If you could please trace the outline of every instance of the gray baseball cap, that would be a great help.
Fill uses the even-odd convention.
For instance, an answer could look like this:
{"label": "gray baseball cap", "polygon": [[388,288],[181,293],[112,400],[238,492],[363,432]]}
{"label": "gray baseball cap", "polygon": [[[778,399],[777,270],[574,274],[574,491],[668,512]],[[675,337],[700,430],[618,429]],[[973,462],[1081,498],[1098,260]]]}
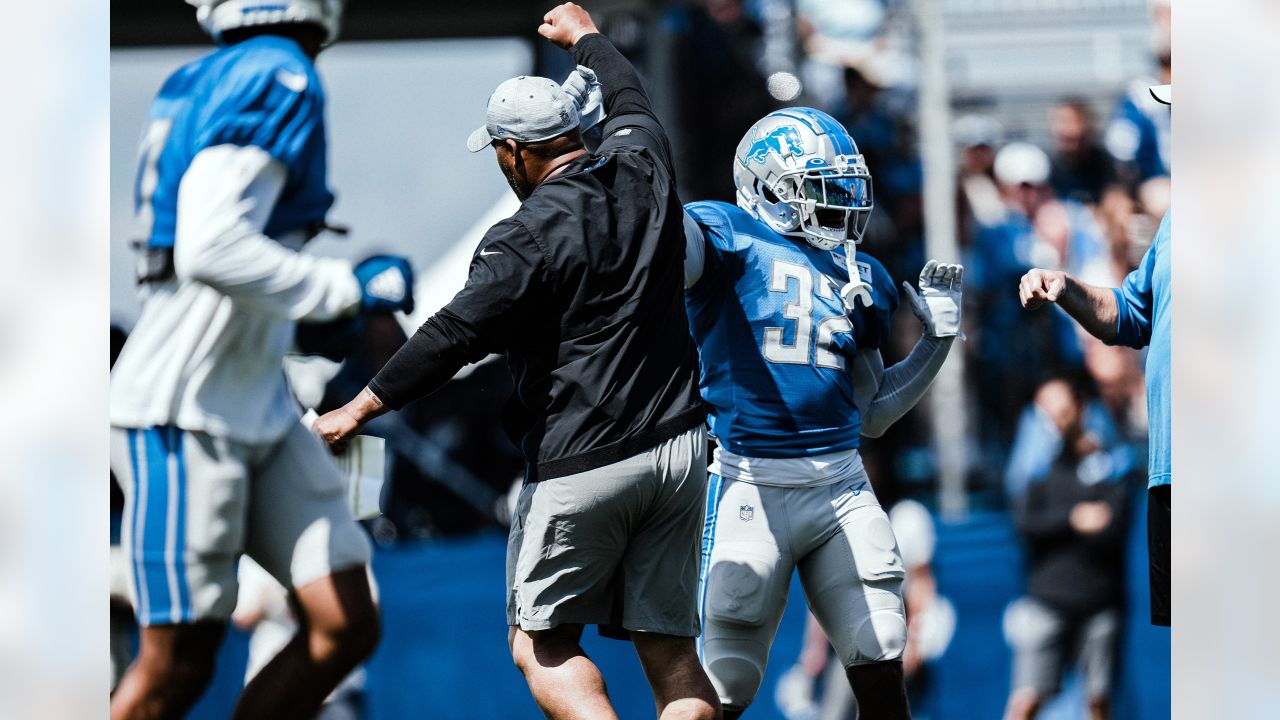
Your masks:
{"label": "gray baseball cap", "polygon": [[536,142],[551,139],[578,127],[580,122],[579,105],[560,84],[544,77],[520,76],[508,80],[499,85],[488,101],[485,124],[470,134],[467,143],[468,151],[479,152],[496,139],[511,139],[521,142]]}

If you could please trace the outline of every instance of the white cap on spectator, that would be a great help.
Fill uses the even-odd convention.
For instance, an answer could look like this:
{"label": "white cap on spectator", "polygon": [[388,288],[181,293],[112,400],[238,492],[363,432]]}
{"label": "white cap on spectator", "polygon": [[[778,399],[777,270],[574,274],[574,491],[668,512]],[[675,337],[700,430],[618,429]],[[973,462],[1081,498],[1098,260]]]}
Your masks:
{"label": "white cap on spectator", "polygon": [[1165,83],[1165,85],[1150,86],[1149,91],[1153,98],[1159,102],[1166,105],[1171,105],[1171,85]]}
{"label": "white cap on spectator", "polygon": [[994,172],[998,182],[1005,185],[1018,185],[1025,184],[1038,185],[1046,183],[1050,174],[1050,160],[1046,153],[1035,145],[1024,142],[1014,142],[1005,146],[997,153],[994,163]]}

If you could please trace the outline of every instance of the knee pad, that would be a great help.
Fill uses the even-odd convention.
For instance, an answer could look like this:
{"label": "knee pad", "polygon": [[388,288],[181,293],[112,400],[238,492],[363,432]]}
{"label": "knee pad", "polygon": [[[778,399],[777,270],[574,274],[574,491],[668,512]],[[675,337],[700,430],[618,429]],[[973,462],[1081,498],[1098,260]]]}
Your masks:
{"label": "knee pad", "polygon": [[767,655],[767,648],[761,643],[752,640],[729,638],[720,638],[704,642],[704,666],[723,706],[745,709],[752,702],[762,683]]}
{"label": "knee pad", "polygon": [[901,659],[905,647],[907,630],[904,614],[898,609],[884,608],[873,610],[863,617],[853,630],[853,644],[857,654],[852,662],[845,662],[846,666]]}

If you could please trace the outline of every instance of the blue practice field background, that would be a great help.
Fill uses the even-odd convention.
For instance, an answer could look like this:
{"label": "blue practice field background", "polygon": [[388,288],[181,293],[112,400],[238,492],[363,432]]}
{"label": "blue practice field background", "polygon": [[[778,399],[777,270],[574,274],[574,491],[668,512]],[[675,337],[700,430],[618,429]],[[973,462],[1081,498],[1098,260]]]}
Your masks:
{"label": "blue practice field background", "polygon": [[[368,717],[372,720],[412,718],[532,720],[541,717],[507,654],[504,597],[504,535],[488,534],[467,539],[424,542],[375,553],[375,570],[380,583],[384,622],[383,642],[368,665]],[[960,524],[939,523],[935,567],[941,592],[951,600],[957,612],[957,631],[945,655],[934,665],[929,692],[914,705],[917,719],[999,719],[1008,690],[1010,656],[1000,628],[1005,605],[1021,591],[1021,554],[1007,513],[976,513]],[[1170,631],[1148,625],[1144,501],[1135,504],[1129,550],[1129,617],[1120,652],[1114,717],[1129,720],[1169,718]],[[589,628],[583,643],[603,671],[613,700],[623,720],[654,717],[653,702],[630,644],[600,638]],[[781,718],[773,703],[774,684],[799,654],[804,624],[804,600],[796,582],[775,645],[764,687],[748,717],[758,720]],[[215,681],[191,716],[200,720],[227,718],[244,672],[246,636],[233,630],[224,648]],[[1041,715],[1042,720],[1083,718],[1077,679],[1071,679],[1062,696]]]}

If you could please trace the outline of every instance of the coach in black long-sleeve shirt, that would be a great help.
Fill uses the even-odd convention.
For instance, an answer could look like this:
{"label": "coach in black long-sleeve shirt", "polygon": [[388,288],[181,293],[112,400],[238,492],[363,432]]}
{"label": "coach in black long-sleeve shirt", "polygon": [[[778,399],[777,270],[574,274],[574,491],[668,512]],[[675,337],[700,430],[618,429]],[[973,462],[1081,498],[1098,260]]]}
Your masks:
{"label": "coach in black long-sleeve shirt", "polygon": [[[576,128],[557,140],[575,156],[538,184],[504,167],[518,194],[528,194],[517,213],[490,228],[475,251],[465,288],[423,326],[369,384],[369,391],[387,408],[396,409],[437,389],[462,367],[495,352],[505,352],[518,388],[507,410],[507,433],[526,455],[529,481],[574,474],[621,460],[701,424],[706,417],[697,390],[696,351],[688,335],[682,292],[683,246],[682,206],[676,194],[668,141],[630,64],[603,35],[589,34],[572,47],[573,59],[597,73],[608,117],[597,153],[586,154]],[[527,167],[526,143],[495,137],[492,142]],[[503,84],[496,96],[508,85],[559,86],[540,78],[519,78]],[[513,155],[505,143],[521,148]]]}
{"label": "coach in black long-sleeve shirt", "polygon": [[[705,411],[697,391],[697,354],[688,332],[683,297],[683,211],[676,190],[669,143],[632,66],[595,28],[586,12],[569,2],[549,12],[538,32],[570,51],[581,70],[563,87],[545,78],[519,77],[501,84],[488,102],[487,123],[468,140],[472,152],[492,146],[504,175],[523,202],[515,215],[491,227],[475,251],[465,289],[420,328],[356,399],[317,421],[316,431],[332,444],[347,439],[368,419],[434,391],[464,366],[494,352],[505,352],[517,387],[506,411],[506,431],[526,455],[528,470],[512,526],[508,552],[508,616],[513,654],[545,712],[559,707],[593,717],[611,717],[598,672],[577,646],[583,623],[628,629],[659,700],[696,711],[693,717],[714,717],[717,698],[696,657],[699,543],[706,489]],[[592,78],[598,78],[606,114],[602,142],[594,155],[583,149],[579,124],[590,113]]]}

